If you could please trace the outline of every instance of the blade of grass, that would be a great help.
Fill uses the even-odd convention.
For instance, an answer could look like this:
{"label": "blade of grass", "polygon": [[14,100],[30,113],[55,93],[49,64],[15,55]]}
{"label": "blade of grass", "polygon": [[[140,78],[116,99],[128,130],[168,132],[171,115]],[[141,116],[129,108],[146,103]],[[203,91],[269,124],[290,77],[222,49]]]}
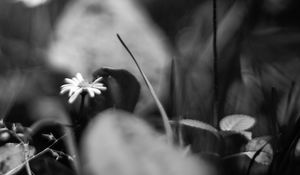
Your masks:
{"label": "blade of grass", "polygon": [[176,84],[175,67],[175,61],[173,58],[171,62],[170,76],[170,80],[169,84],[170,82],[169,88],[170,96],[169,101],[170,99],[170,105],[171,117],[175,117],[176,119],[177,115],[177,103],[176,98],[177,100],[176,91],[177,93]]}
{"label": "blade of grass", "polygon": [[280,131],[280,127],[277,118],[278,120],[277,112],[276,114],[277,109],[276,104],[277,106],[277,91],[275,87],[272,87],[271,92],[271,107],[272,109],[270,118],[273,126],[273,132],[272,130],[273,135],[277,135]]}
{"label": "blade of grass", "polygon": [[[179,94],[179,90],[177,89],[178,85],[177,82],[176,64],[175,59],[172,59],[171,65],[170,76],[170,88],[169,86],[170,92],[170,106],[171,116],[175,118],[178,121],[180,121],[182,119],[182,115],[178,115],[178,111],[182,111],[180,109],[180,105],[177,103],[181,101],[178,98],[177,94]],[[177,138],[176,138],[180,146],[180,147],[184,147],[184,145],[182,125],[180,122],[178,122],[178,125],[174,127],[176,128],[175,130]]]}
{"label": "blade of grass", "polygon": [[286,171],[288,168],[291,161],[293,161],[294,160],[290,157],[294,154],[292,153],[295,149],[295,147],[300,137],[300,120],[298,116],[298,120],[296,122],[295,126],[291,129],[287,135],[285,135],[285,140],[282,140],[285,144],[282,150],[283,150],[280,157],[279,163],[277,167],[274,167],[276,171],[275,171],[277,175],[285,174],[284,171]]}
{"label": "blade of grass", "polygon": [[214,81],[214,100],[212,110],[213,108],[213,126],[217,127],[218,126],[219,108],[219,101],[218,97],[219,97],[218,93],[219,89],[218,70],[218,59],[217,40],[217,1],[215,0],[213,0],[213,43],[212,41],[213,49],[213,63]]}
{"label": "blade of grass", "polygon": [[164,127],[166,132],[167,138],[169,143],[172,143],[173,141],[173,134],[171,126],[169,122],[169,119],[166,112],[156,94],[152,86],[147,77],[139,65],[137,61],[132,53],[124,42],[121,38],[119,34],[117,34],[117,36],[119,40],[123,46],[129,54],[135,63],[144,80],[146,84],[146,85],[150,91],[153,98],[161,114],[163,122]]}
{"label": "blade of grass", "polygon": [[290,117],[293,106],[294,108],[293,104],[295,103],[295,97],[294,99],[293,94],[294,94],[296,90],[296,86],[295,88],[296,84],[295,81],[292,81],[291,86],[289,90],[287,99],[286,103],[284,114],[285,117],[289,116]]}

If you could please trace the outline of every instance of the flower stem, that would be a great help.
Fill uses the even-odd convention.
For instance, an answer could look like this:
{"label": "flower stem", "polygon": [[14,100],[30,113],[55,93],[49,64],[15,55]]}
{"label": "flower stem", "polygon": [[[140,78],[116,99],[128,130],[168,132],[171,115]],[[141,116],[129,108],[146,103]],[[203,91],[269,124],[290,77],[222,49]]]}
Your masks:
{"label": "flower stem", "polygon": [[79,111],[79,115],[76,123],[80,128],[83,123],[85,117],[84,114],[85,114],[84,111],[84,104],[86,93],[82,93],[81,95],[81,99]]}

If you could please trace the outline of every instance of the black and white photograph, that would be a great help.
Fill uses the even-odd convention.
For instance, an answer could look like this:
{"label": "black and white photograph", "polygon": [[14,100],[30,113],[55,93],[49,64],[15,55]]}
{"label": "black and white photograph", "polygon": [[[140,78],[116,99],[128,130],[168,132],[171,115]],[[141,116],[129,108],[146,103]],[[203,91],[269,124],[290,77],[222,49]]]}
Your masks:
{"label": "black and white photograph", "polygon": [[300,0],[0,0],[0,175],[300,175]]}

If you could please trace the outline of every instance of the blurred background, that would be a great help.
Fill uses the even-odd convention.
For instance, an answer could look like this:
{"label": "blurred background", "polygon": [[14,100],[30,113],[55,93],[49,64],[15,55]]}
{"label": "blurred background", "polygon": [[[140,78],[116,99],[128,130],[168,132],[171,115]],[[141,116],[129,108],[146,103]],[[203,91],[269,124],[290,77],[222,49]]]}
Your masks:
{"label": "blurred background", "polygon": [[[134,74],[141,83],[142,91],[136,110],[146,116],[153,101],[136,67],[117,39],[116,33],[120,34],[133,52],[162,100],[171,118],[179,116],[198,119],[214,125],[212,107],[214,97],[212,37],[213,31],[213,15],[212,0],[54,0],[0,0],[0,115],[8,120],[28,125],[41,118],[61,116],[60,112],[72,107],[65,104],[66,98],[59,96],[59,88],[65,77],[71,77],[78,71],[88,79],[92,79],[92,73],[100,67],[108,67],[125,69]],[[260,135],[276,132],[271,122],[278,121],[282,129],[297,118],[299,103],[298,85],[300,69],[299,55],[300,37],[299,30],[300,2],[296,0],[217,0],[217,31],[219,91],[218,119],[232,113],[244,113],[255,117],[259,121],[253,134]],[[292,91],[294,99],[292,107],[287,113],[283,106],[292,86],[296,89]],[[187,135],[189,142],[198,145],[197,141]],[[175,76],[175,83],[170,84],[171,75]],[[172,59],[177,71],[172,73]]]}

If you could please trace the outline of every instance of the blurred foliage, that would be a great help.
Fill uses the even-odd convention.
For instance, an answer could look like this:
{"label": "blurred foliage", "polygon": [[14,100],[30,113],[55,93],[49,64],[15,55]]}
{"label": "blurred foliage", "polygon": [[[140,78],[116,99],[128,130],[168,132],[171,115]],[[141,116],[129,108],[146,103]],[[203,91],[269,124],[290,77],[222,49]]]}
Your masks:
{"label": "blurred foliage", "polygon": [[[189,146],[192,152],[207,160],[201,163],[212,169],[221,169],[226,174],[267,174],[299,174],[299,95],[300,37],[299,32],[300,2],[296,0],[238,0],[218,1],[217,15],[218,23],[218,72],[213,71],[212,36],[212,0],[130,0],[121,2],[100,0],[73,1],[69,0],[53,0],[36,7],[27,7],[20,1],[0,0],[0,116],[8,123],[17,122],[29,127],[38,120],[49,119],[67,123],[78,115],[79,102],[71,106],[65,104],[66,98],[58,96],[59,88],[67,74],[73,71],[85,71],[90,74],[98,68],[96,75],[106,76],[106,83],[111,87],[111,91],[87,103],[90,118],[107,108],[113,107],[133,112],[138,99],[140,85],[144,99],[151,99],[147,91],[143,90],[144,85],[140,80],[140,75],[133,72],[138,70],[112,37],[118,32],[128,34],[125,39],[137,54],[137,58],[146,56],[146,60],[142,65],[159,91],[160,97],[173,120],[182,119],[192,119],[219,127],[213,120],[214,87],[213,76],[216,72],[220,81],[218,101],[219,121],[225,116],[233,114],[243,114],[253,116],[256,120],[255,126],[250,130],[255,138],[261,136],[272,136],[270,144],[274,151],[271,165],[260,164],[246,154],[230,156],[241,152],[250,141],[240,134],[222,135],[222,139],[216,138],[214,134],[195,128],[185,126],[177,128],[181,132],[184,145]],[[127,157],[149,160],[139,152],[156,148],[161,144],[166,150],[151,160],[160,171],[169,166],[176,169],[183,166],[179,162],[176,168],[170,159],[163,161],[159,157],[170,151],[170,157],[178,154],[178,150],[173,150],[147,132],[153,132],[146,129],[146,135],[141,135],[132,144],[125,140],[118,144],[111,153],[121,160],[120,164],[127,163]],[[130,137],[148,127],[138,121],[136,125],[129,122],[135,116],[129,116],[119,120],[129,125],[120,123],[115,115],[129,115],[121,113],[117,114],[113,113],[104,113],[112,118],[105,120],[111,128],[99,127],[101,131],[94,131],[96,127],[89,128],[87,138],[93,137],[86,142],[96,142],[86,146],[105,146],[114,136],[117,142],[122,132],[131,131]],[[37,174],[73,174],[73,168],[69,160],[56,161],[49,153],[32,162],[32,169]],[[56,137],[67,131],[56,125],[48,124],[38,129],[33,144],[39,152],[49,143],[39,135],[54,130]],[[145,105],[141,102],[137,107],[143,118],[158,128],[163,127],[153,103]],[[58,65],[62,66],[59,61],[66,61],[66,65],[62,70],[48,63],[54,60],[48,54],[54,50],[59,53]],[[71,137],[56,146],[67,153],[73,143]],[[87,58],[106,62],[113,61],[115,69],[105,68],[99,69],[105,62],[88,62]],[[96,154],[90,153],[97,161],[110,147],[97,150]],[[83,56],[78,57],[78,62],[72,55],[81,49]],[[150,138],[146,145],[141,138]],[[122,150],[133,151],[127,155]],[[125,70],[118,67],[128,65]],[[97,132],[103,134],[100,140]],[[99,44],[104,37],[108,39]],[[173,58],[173,65],[168,65]],[[154,163],[162,161],[161,165]]]}
{"label": "blurred foliage", "polygon": [[165,137],[152,130],[144,121],[128,113],[115,110],[108,110],[97,116],[91,123],[86,131],[82,141],[82,153],[84,168],[84,174],[92,174],[96,175],[101,174],[114,175],[118,174],[129,175],[138,175],[142,174],[149,175],[175,175],[180,174],[197,175],[206,174],[205,170],[205,166],[201,167],[197,159],[191,155],[184,155],[184,151],[175,147],[165,142]]}

